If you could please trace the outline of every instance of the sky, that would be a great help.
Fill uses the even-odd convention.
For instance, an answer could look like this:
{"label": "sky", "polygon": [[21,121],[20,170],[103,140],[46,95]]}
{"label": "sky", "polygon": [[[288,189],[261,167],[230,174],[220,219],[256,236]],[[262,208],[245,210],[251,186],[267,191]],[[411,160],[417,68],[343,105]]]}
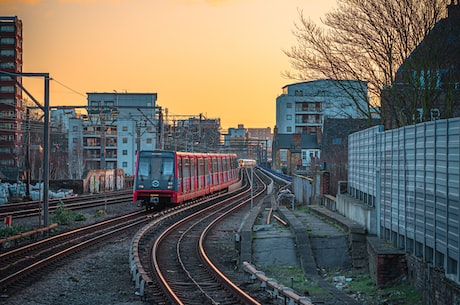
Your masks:
{"label": "sky", "polygon": [[[23,21],[23,72],[48,73],[52,79],[50,83],[50,106],[75,105],[87,105],[87,92],[99,92],[158,93],[157,105],[168,109],[169,116],[202,115],[211,119],[220,118],[222,128],[236,127],[242,123],[247,128],[273,128],[276,123],[276,97],[281,94],[281,87],[298,81],[284,78],[282,73],[291,69],[289,58],[282,52],[297,44],[292,32],[295,23],[299,21],[299,10],[316,22],[335,6],[335,0],[0,0],[0,16],[16,16]],[[24,87],[38,100],[43,103],[43,78],[29,78],[23,78]]]}

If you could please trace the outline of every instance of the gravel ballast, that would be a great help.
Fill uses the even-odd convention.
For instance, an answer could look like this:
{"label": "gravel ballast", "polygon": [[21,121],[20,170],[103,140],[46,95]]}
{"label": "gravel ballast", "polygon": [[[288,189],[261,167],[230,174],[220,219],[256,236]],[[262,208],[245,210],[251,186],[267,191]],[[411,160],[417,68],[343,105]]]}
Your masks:
{"label": "gravel ballast", "polygon": [[[25,305],[50,304],[85,305],[104,304],[146,304],[135,293],[135,288],[129,273],[129,249],[133,232],[128,232],[103,242],[97,246],[73,255],[56,265],[45,275],[13,295],[3,294],[0,299],[0,304]],[[108,206],[107,215],[99,217],[96,208],[79,212],[86,216],[86,221],[76,223],[75,226],[81,226],[136,210],[141,209],[131,202]],[[62,231],[69,227],[61,227]]]}

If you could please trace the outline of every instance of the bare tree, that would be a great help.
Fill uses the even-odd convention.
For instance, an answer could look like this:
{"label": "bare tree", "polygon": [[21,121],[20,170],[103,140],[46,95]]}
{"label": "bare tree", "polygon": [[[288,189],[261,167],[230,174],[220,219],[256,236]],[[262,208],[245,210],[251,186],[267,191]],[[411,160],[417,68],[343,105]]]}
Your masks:
{"label": "bare tree", "polygon": [[357,109],[370,118],[372,113],[371,107],[378,111],[382,89],[393,86],[397,70],[435,25],[437,21],[446,15],[446,4],[451,0],[381,0],[377,1],[367,0],[337,0],[338,8],[326,14],[321,27],[305,17],[302,11],[299,11],[300,21],[296,23],[293,32],[298,44],[283,52],[289,57],[295,72],[284,72],[285,76],[291,79],[304,80],[321,78],[359,80],[368,81],[368,92],[362,92],[370,97],[370,108],[363,109],[355,102]]}

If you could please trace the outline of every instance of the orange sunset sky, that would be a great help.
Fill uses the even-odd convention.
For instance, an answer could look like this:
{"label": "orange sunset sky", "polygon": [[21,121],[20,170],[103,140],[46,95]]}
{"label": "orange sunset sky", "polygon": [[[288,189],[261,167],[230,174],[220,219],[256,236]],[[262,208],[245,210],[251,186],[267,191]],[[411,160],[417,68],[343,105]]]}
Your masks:
{"label": "orange sunset sky", "polygon": [[[292,31],[299,18],[299,9],[316,21],[335,6],[335,0],[0,0],[0,16],[17,16],[23,21],[23,72],[49,73],[53,79],[50,83],[50,100],[52,106],[67,105],[87,105],[86,92],[158,92],[158,105],[168,109],[170,115],[195,115],[202,113],[208,118],[220,118],[223,129],[243,124],[248,128],[275,127],[275,102],[283,86],[297,81],[283,78],[282,72],[291,69],[289,61],[282,51],[296,44]],[[36,99],[43,103],[43,79],[24,78],[23,83]]]}

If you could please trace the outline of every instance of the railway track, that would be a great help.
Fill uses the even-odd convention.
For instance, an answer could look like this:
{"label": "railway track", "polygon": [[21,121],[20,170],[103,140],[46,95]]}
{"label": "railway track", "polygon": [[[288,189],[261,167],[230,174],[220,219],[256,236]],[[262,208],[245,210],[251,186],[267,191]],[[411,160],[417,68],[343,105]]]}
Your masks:
{"label": "railway track", "polygon": [[[132,190],[123,190],[121,191],[117,191],[98,194],[85,195],[74,197],[70,197],[59,199],[53,199],[49,200],[49,212],[53,212],[59,205],[62,201],[66,208],[74,210],[84,209],[98,206],[116,204],[125,201],[132,201]],[[41,201],[30,201],[28,202],[5,204],[0,205],[0,219],[3,219],[7,216],[12,216],[14,219],[19,218],[31,217],[39,215],[43,209]]]}
{"label": "railway track", "polygon": [[0,291],[4,294],[11,294],[16,292],[44,273],[49,272],[54,264],[71,254],[92,246],[122,232],[136,228],[150,221],[150,216],[144,212],[141,211],[117,217],[82,228],[69,231],[32,243],[11,250],[6,252],[0,253]]}
{"label": "railway track", "polygon": [[[230,215],[243,206],[247,206],[251,199],[251,189],[248,182],[239,189],[225,196],[225,198],[220,197],[208,202],[198,210],[190,209],[187,213],[167,220],[167,224],[152,223],[140,230],[133,240],[131,255],[132,266],[131,270],[138,286],[140,294],[153,304],[260,304],[257,300],[241,289],[227,277],[214,264],[211,257],[206,251],[205,242],[212,227],[217,223]],[[260,179],[255,179],[253,194],[256,198],[263,195],[266,187]]]}

